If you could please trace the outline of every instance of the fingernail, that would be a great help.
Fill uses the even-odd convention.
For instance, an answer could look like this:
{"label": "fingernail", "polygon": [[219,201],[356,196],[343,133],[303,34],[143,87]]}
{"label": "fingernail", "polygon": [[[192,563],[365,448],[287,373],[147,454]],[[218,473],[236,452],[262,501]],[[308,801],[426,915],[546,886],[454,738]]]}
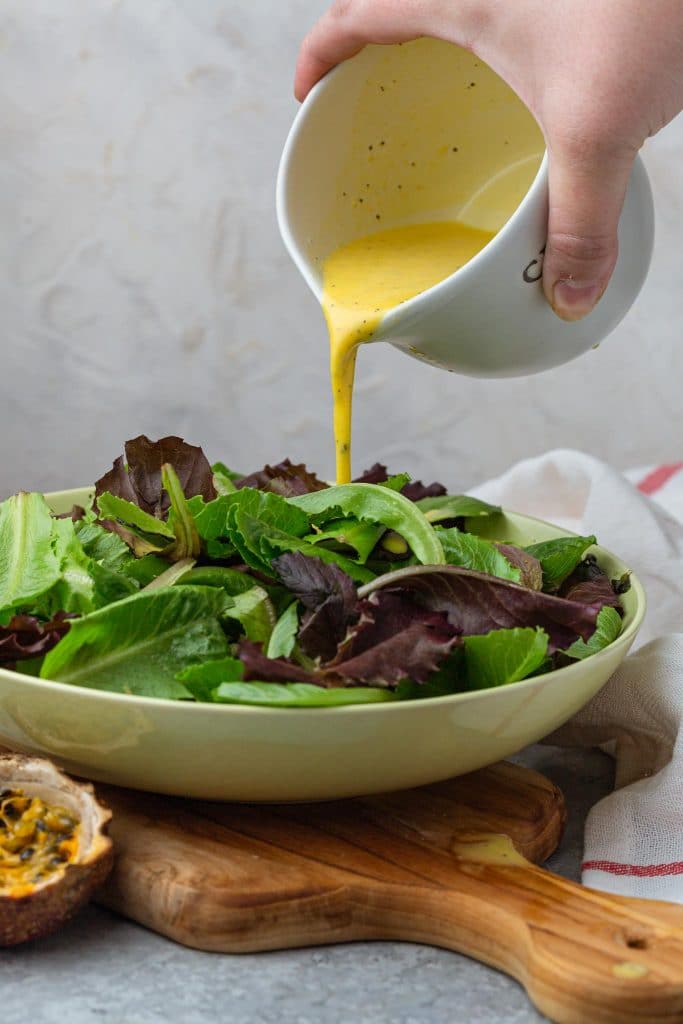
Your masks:
{"label": "fingernail", "polygon": [[588,283],[582,283],[571,280],[559,280],[553,288],[553,300],[552,304],[555,311],[562,319],[569,321],[578,320],[585,316],[594,308],[601,296],[604,289],[601,284],[592,282]]}

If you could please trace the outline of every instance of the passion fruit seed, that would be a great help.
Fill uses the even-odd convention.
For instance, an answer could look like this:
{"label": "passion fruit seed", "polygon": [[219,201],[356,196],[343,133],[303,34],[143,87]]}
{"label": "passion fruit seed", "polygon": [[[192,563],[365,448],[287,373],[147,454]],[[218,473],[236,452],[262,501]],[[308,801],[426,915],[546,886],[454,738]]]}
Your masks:
{"label": "passion fruit seed", "polygon": [[29,892],[31,886],[51,873],[63,868],[78,853],[78,839],[79,823],[66,809],[49,805],[37,796],[26,796],[21,789],[10,790],[4,789],[0,795],[0,891],[10,889],[15,892],[18,887]]}

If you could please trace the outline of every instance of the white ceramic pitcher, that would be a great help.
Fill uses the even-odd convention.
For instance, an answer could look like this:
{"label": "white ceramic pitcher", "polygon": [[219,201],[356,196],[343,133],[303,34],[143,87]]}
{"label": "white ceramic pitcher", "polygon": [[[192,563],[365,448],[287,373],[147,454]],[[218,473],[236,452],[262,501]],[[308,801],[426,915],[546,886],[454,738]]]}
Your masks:
{"label": "white ceramic pitcher", "polygon": [[433,39],[421,39],[403,45],[369,47],[331,72],[312,90],[296,116],[281,158],[277,189],[278,222],[285,245],[317,298],[322,299],[321,261],[338,246],[376,230],[434,220],[455,220],[496,233],[491,241],[463,267],[433,287],[388,312],[370,340],[389,342],[421,360],[463,374],[496,377],[528,374],[559,365],[596,346],[624,317],[645,280],[651,257],[654,232],[653,202],[647,174],[640,158],[636,159],[619,228],[620,255],[610,285],[595,310],[583,320],[569,324],[557,318],[544,299],[541,283],[543,251],[547,229],[548,179],[543,137],[534,118],[514,92],[480,59],[456,46]]}

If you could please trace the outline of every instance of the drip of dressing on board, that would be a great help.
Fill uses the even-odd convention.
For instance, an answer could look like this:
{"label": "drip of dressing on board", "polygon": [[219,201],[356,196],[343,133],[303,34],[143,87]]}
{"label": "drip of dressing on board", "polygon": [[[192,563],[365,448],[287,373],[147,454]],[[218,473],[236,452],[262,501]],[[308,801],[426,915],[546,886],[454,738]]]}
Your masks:
{"label": "drip of dressing on board", "polygon": [[351,430],[352,398],[357,350],[359,345],[369,340],[388,311],[440,282],[464,265],[490,241],[494,233],[474,228],[456,221],[444,221],[393,228],[356,239],[336,249],[323,261],[323,306],[330,337],[330,363],[333,400],[337,484],[351,481]]}

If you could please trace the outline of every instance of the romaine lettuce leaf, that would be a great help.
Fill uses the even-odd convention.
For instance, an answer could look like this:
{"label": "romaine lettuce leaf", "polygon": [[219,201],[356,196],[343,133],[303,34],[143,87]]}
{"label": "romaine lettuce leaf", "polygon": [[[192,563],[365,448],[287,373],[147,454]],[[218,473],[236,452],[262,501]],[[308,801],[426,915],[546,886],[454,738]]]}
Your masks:
{"label": "romaine lettuce leaf", "polygon": [[48,594],[44,595],[40,603],[41,612],[55,613],[61,611],[84,614],[95,609],[95,584],[91,570],[92,561],[85,553],[75,531],[73,522],[69,519],[53,519],[53,547],[59,561],[60,576]]}
{"label": "romaine lettuce leaf", "polygon": [[219,621],[229,600],[219,588],[205,587],[175,586],[170,588],[138,593],[74,621],[64,639],[46,655],[41,671],[41,678],[92,688],[154,697],[179,698],[192,696],[176,678],[178,672],[191,664],[226,656],[230,647]]}
{"label": "romaine lettuce leaf", "polygon": [[96,522],[89,522],[81,520],[75,523],[76,535],[85,553],[94,561],[104,568],[117,572],[121,571],[135,559],[129,547],[118,535],[106,529]]}
{"label": "romaine lettuce leaf", "polygon": [[[8,620],[12,611],[20,608],[29,609],[58,582],[61,573],[60,558],[54,547],[54,531],[55,521],[43,496],[36,493],[21,492],[0,503],[0,623]],[[65,520],[70,526],[73,531],[73,525],[70,520]]]}

